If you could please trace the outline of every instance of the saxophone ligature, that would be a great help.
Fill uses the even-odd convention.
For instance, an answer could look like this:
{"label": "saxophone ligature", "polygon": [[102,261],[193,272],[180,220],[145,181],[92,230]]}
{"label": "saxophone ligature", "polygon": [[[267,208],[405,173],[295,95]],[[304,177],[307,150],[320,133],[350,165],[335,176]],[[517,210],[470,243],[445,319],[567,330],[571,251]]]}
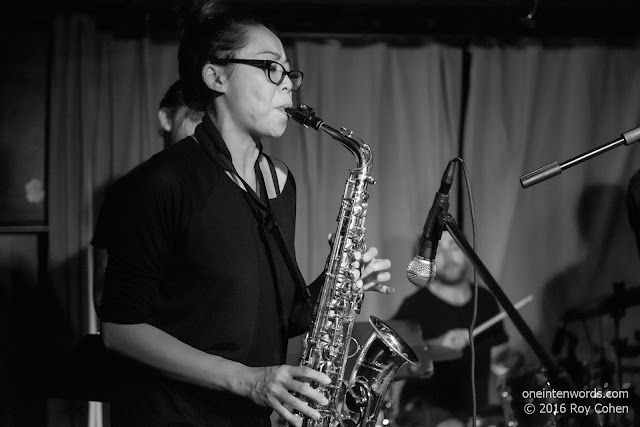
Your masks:
{"label": "saxophone ligature", "polygon": [[378,414],[383,404],[387,389],[397,370],[406,363],[417,366],[419,359],[408,344],[386,324],[374,316],[369,316],[373,331],[363,346],[348,378],[345,374],[355,319],[362,305],[363,293],[354,287],[362,267],[358,261],[367,248],[364,239],[368,197],[367,186],[376,183],[370,175],[373,159],[370,147],[352,132],[344,128],[337,131],[315,116],[315,110],[303,104],[296,109],[286,108],[287,114],[300,124],[324,132],[347,148],[357,158],[357,167],[351,170],[347,180],[337,220],[338,224],[325,269],[326,276],[320,295],[311,328],[305,338],[300,364],[322,372],[331,378],[331,385],[312,383],[329,401],[329,405],[321,406],[312,401],[306,402],[321,413],[321,420],[314,420],[303,416],[303,427],[375,427]]}

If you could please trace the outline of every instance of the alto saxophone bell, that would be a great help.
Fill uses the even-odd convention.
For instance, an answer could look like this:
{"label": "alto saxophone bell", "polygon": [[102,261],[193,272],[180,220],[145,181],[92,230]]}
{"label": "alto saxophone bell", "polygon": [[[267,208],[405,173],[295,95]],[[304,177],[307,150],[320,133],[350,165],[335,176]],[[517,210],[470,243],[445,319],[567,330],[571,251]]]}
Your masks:
{"label": "alto saxophone bell", "polygon": [[390,327],[375,316],[370,316],[369,321],[373,328],[372,332],[364,345],[354,366],[348,386],[351,390],[345,396],[345,404],[355,417],[356,426],[371,427],[376,426],[377,416],[382,407],[387,390],[398,369],[407,363],[417,367],[420,363],[419,358],[408,344]]}

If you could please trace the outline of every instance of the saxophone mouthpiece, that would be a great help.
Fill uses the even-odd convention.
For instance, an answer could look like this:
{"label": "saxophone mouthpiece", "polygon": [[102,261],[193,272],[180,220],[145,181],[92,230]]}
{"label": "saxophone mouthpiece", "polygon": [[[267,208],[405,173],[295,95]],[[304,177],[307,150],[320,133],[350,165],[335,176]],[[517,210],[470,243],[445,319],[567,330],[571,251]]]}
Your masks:
{"label": "saxophone mouthpiece", "polygon": [[323,122],[323,121],[315,116],[315,110],[312,108],[304,104],[300,104],[296,109],[290,108],[285,108],[286,114],[297,122],[301,124],[306,127],[311,127],[317,130]]}
{"label": "saxophone mouthpiece", "polygon": [[416,255],[407,267],[407,279],[414,285],[420,287],[426,287],[436,278],[436,266],[434,262]]}

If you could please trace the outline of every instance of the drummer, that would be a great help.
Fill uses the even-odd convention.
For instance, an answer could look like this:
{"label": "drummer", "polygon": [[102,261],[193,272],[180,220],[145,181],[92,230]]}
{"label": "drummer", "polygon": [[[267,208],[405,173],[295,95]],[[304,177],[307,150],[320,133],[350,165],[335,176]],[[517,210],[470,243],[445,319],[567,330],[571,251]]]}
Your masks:
{"label": "drummer", "polygon": [[[430,378],[412,378],[407,380],[401,391],[398,424],[405,426],[465,426],[473,413],[470,348],[468,329],[471,323],[474,309],[474,289],[470,279],[471,267],[466,257],[449,233],[445,231],[439,244],[435,261],[436,267],[436,279],[427,287],[419,290],[404,300],[394,319],[419,322],[423,337],[428,344],[441,346],[461,352],[461,357],[451,361],[436,362],[433,374]],[[494,369],[497,374],[504,374],[507,369],[499,360],[505,360],[504,356],[508,339],[502,322],[498,322],[474,338],[475,357],[475,388],[478,413],[482,413],[488,405],[490,369]],[[488,290],[480,286],[478,290],[476,326],[500,313],[496,302]]]}

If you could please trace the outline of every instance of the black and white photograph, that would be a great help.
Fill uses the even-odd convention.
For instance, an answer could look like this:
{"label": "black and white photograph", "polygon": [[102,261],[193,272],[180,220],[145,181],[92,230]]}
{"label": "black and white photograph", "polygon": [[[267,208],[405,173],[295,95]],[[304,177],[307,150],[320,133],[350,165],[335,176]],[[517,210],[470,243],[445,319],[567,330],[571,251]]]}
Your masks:
{"label": "black and white photograph", "polygon": [[0,425],[10,427],[582,427],[640,427],[640,2],[634,0],[37,0],[2,3],[0,93]]}

